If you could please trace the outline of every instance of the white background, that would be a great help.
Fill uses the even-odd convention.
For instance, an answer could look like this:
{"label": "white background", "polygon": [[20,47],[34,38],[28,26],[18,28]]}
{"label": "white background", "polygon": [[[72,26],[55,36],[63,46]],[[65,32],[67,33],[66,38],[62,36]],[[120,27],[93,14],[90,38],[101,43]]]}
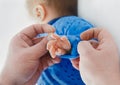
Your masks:
{"label": "white background", "polygon": [[[0,72],[1,70],[4,62],[7,55],[8,45],[10,41],[10,40],[13,36],[14,35],[28,25],[33,23],[33,21],[29,18],[27,13],[26,10],[24,0],[0,0]],[[120,37],[119,39],[120,33],[120,0],[79,0],[79,15],[88,20],[95,25],[101,27],[107,28],[113,35],[120,49],[120,47],[119,42],[120,44]]]}
{"label": "white background", "polygon": [[24,1],[26,0],[0,0],[0,72],[3,66],[3,64],[7,55],[8,49],[8,45],[10,41],[10,40],[14,35],[27,26],[32,23],[32,19],[31,21],[29,16],[28,18],[28,16],[25,5]]}
{"label": "white background", "polygon": [[97,26],[102,27],[107,29],[111,32],[115,39],[120,49],[120,43],[119,45],[120,41],[120,0],[79,0],[79,12],[80,16],[81,16],[88,20]]}

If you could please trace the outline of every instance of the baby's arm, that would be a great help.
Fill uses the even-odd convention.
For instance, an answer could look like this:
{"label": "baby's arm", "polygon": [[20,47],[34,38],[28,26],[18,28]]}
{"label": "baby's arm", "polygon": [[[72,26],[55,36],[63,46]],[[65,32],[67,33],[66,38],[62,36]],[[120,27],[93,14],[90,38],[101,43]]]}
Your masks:
{"label": "baby's arm", "polygon": [[71,45],[68,39],[66,38],[68,37],[63,36],[61,37],[56,34],[52,34],[49,36],[53,39],[49,41],[47,45],[47,50],[49,50],[49,52],[52,58],[55,58],[56,56],[60,56],[65,54],[69,52],[71,48]]}

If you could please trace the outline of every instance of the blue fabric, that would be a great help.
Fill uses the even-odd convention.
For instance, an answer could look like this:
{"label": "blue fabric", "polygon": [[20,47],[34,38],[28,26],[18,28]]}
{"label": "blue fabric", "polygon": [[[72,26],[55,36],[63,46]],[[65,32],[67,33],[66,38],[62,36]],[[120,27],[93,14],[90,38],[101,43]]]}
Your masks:
{"label": "blue fabric", "polygon": [[[56,34],[60,35],[61,36],[66,35],[69,40],[71,44],[72,48],[70,53],[62,56],[59,57],[61,58],[75,58],[79,56],[77,50],[77,46],[79,42],[80,40],[81,42],[80,35],[81,33],[86,30],[94,26],[92,25],[88,22],[83,19],[80,18],[75,16],[67,16],[63,17],[57,19],[59,20],[56,19],[48,23],[52,23],[52,25],[56,28]],[[56,22],[54,21],[57,20]],[[51,22],[55,22],[53,23]]]}
{"label": "blue fabric", "polygon": [[88,22],[81,18],[74,16],[63,16],[65,17],[61,17],[53,20],[48,23],[55,27],[56,31],[55,33],[61,36],[65,35],[65,37],[66,35],[71,44],[72,48],[70,52],[71,53],[65,54],[67,55],[60,56],[61,60],[62,61],[58,64],[56,64],[47,68],[48,69],[44,70],[38,81],[38,85],[85,85],[82,80],[80,76],[79,71],[78,71],[75,69],[73,67],[69,59],[75,58],[78,57],[77,46],[80,41],[81,41],[80,36],[81,33],[86,30],[93,27],[93,25],[92,25]]}

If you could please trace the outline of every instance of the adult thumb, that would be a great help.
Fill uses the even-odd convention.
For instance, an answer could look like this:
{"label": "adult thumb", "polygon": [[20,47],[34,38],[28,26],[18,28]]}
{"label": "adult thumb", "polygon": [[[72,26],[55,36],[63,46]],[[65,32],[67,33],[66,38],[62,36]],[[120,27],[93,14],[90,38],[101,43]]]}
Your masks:
{"label": "adult thumb", "polygon": [[39,58],[46,54],[47,52],[46,46],[48,41],[48,38],[46,37],[44,38],[40,41],[40,42],[35,45],[31,47],[31,51],[36,55],[39,56],[36,58]]}
{"label": "adult thumb", "polygon": [[83,55],[85,56],[89,55],[88,56],[92,54],[95,50],[93,46],[91,45],[89,41],[82,41],[78,44],[78,48],[76,49],[78,49],[78,53],[83,56]]}

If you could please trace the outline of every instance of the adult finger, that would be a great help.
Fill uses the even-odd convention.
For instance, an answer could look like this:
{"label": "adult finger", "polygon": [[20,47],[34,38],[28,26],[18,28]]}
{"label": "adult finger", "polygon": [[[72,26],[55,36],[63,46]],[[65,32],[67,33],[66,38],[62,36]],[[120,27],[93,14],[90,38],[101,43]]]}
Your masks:
{"label": "adult finger", "polygon": [[77,47],[78,51],[79,55],[80,53],[80,57],[82,55],[83,56],[87,56],[88,54],[88,56],[95,52],[95,50],[92,45],[91,45],[89,41],[81,41],[78,45],[78,49]]}
{"label": "adult finger", "polygon": [[20,34],[23,34],[31,39],[37,36],[38,34],[43,33],[50,33],[55,31],[55,29],[51,26],[47,24],[34,24],[36,25],[32,25],[21,31]]}
{"label": "adult finger", "polygon": [[[48,67],[56,63],[59,63],[61,59],[57,57],[53,59],[53,58],[50,57],[50,54],[48,53],[40,58],[40,65],[39,68],[41,70],[41,68],[42,68],[42,71],[45,70]],[[41,67],[42,66],[42,67]]]}
{"label": "adult finger", "polygon": [[98,41],[93,40],[89,40],[90,44],[96,49],[97,48],[99,44]]}
{"label": "adult finger", "polygon": [[107,39],[108,42],[108,38],[110,41],[111,37],[111,34],[105,29],[99,29],[95,28],[93,29],[88,30],[84,32],[80,35],[80,36],[82,40],[89,40],[93,38],[97,38],[98,40],[98,41],[102,42],[102,41]]}
{"label": "adult finger", "polygon": [[41,40],[41,41],[30,48],[31,52],[35,52],[36,55],[41,55],[36,57],[36,58],[40,58],[42,56],[47,52],[47,50],[46,46],[47,48],[48,38],[46,37]]}
{"label": "adult finger", "polygon": [[36,44],[40,42],[42,40],[43,40],[44,37],[40,38],[35,38],[33,39],[33,43]]}
{"label": "adult finger", "polygon": [[[102,50],[109,49],[113,48],[114,47],[112,47],[115,43],[113,39],[111,34],[105,29],[98,29],[94,28],[94,29],[87,30],[87,31],[81,34],[81,39],[84,40],[89,40],[93,38],[99,39],[98,40],[99,44],[97,48],[97,50]],[[111,45],[110,46],[110,44],[111,44]],[[116,48],[114,48],[114,49],[115,49]]]}
{"label": "adult finger", "polygon": [[71,59],[72,66],[76,69],[79,70],[79,67],[80,57],[79,57],[75,59]]}

